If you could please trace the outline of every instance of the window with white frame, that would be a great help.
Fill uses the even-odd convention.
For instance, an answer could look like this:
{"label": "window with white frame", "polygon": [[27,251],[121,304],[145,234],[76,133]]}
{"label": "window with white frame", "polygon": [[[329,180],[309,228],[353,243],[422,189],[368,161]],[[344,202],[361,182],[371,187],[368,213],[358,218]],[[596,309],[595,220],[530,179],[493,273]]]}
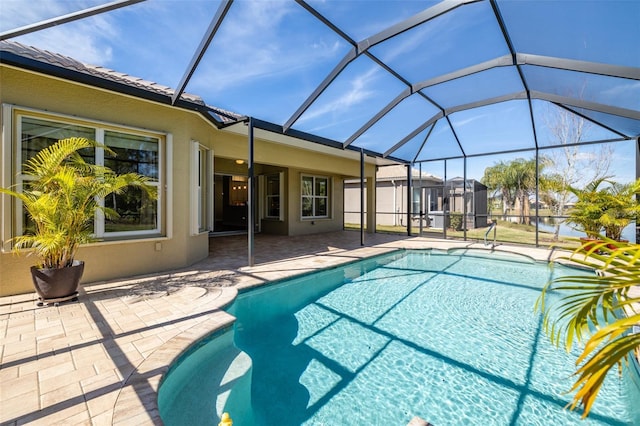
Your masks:
{"label": "window with white frame", "polygon": [[192,204],[191,208],[192,220],[192,234],[197,234],[213,230],[213,152],[196,141],[192,141]]}
{"label": "window with white frame", "polygon": [[[22,165],[42,149],[51,145],[60,139],[72,137],[84,137],[98,142],[108,147],[115,155],[100,147],[83,150],[81,154],[87,162],[107,166],[119,174],[134,172],[149,178],[149,185],[159,190],[161,182],[161,156],[163,140],[161,134],[148,134],[130,129],[107,126],[99,123],[81,122],[68,122],[63,117],[34,116],[17,114],[18,133],[19,171],[17,185],[28,185],[29,176],[23,174]],[[138,235],[160,234],[160,193],[156,199],[151,199],[146,192],[134,186],[121,194],[108,196],[100,202],[106,207],[115,210],[120,216],[108,219],[99,213],[94,220],[94,235],[99,238],[124,237],[128,238]],[[22,212],[22,219],[18,233],[28,232],[30,225],[26,213]]]}
{"label": "window with white frame", "polygon": [[301,193],[302,215],[302,219],[325,218],[329,217],[329,189],[330,179],[327,177],[302,175]]}

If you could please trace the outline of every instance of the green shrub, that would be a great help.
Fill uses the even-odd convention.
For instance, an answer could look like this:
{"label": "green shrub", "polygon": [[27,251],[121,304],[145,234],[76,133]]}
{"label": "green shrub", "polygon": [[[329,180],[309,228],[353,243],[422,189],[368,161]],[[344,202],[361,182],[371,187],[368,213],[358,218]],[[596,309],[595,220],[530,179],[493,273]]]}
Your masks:
{"label": "green shrub", "polygon": [[450,213],[450,220],[449,224],[450,228],[451,228],[458,231],[463,229],[462,228],[463,218],[463,214],[459,213]]}

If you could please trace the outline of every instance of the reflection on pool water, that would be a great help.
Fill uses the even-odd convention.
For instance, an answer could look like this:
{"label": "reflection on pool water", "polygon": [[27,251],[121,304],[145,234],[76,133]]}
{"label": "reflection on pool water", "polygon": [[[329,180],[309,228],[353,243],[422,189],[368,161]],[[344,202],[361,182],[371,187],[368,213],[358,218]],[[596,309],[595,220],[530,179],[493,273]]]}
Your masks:
{"label": "reflection on pool water", "polygon": [[594,424],[623,425],[640,424],[640,386],[636,370],[623,379],[608,378],[587,420],[564,408],[572,397],[564,393],[571,388],[577,350],[569,354],[551,345],[541,328],[541,317],[532,307],[551,274],[578,274],[587,272],[529,261],[525,258],[488,256],[475,252],[446,253],[431,251],[402,251],[264,287],[241,294],[229,311],[238,318],[234,330],[217,336],[181,360],[167,376],[159,391],[159,408],[165,424],[216,424],[223,411],[230,413],[235,425],[405,425],[416,415],[436,425],[590,425]]}

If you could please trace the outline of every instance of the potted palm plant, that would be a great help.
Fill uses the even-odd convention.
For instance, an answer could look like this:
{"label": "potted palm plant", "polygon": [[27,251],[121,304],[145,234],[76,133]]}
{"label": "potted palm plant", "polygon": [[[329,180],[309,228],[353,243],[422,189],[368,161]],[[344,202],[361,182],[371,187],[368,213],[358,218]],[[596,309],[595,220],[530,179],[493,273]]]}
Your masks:
{"label": "potted palm plant", "polygon": [[[583,241],[592,240],[600,240],[602,229],[608,239],[619,241],[624,228],[640,216],[640,203],[637,198],[640,193],[640,179],[628,184],[621,184],[611,181],[606,178],[601,178],[590,183],[583,189],[569,188],[577,198],[577,202],[569,214],[567,221],[574,224],[588,235]],[[610,185],[601,189],[600,185],[605,182]]]}
{"label": "potted palm plant", "polygon": [[604,192],[599,188],[601,184],[607,181],[605,177],[591,182],[583,189],[569,187],[569,190],[576,196],[577,200],[574,207],[569,212],[567,222],[576,225],[579,230],[585,232],[586,236],[586,240],[598,240],[603,226],[601,222],[601,218],[604,210]]}
{"label": "potted palm plant", "polygon": [[96,213],[101,210],[107,219],[119,216],[116,211],[102,206],[100,200],[109,195],[122,193],[132,186],[140,187],[155,199],[153,188],[147,184],[147,178],[134,173],[117,174],[107,167],[88,163],[81,156],[82,150],[100,147],[111,155],[116,155],[107,147],[85,138],[66,138],[42,150],[24,164],[25,182],[21,191],[0,187],[0,192],[12,196],[21,201],[29,221],[23,234],[14,238],[14,250],[18,252],[27,248],[39,258],[39,263],[31,268],[33,282],[41,304],[63,301],[77,297],[77,289],[84,270],[84,262],[75,259],[79,246],[95,240],[93,226]]}
{"label": "potted palm plant", "polygon": [[603,189],[601,199],[603,212],[599,220],[605,231],[606,237],[616,241],[620,241],[622,232],[625,227],[640,216],[640,203],[637,198],[640,193],[640,178],[634,182],[626,184],[621,184],[613,182],[610,187]]}

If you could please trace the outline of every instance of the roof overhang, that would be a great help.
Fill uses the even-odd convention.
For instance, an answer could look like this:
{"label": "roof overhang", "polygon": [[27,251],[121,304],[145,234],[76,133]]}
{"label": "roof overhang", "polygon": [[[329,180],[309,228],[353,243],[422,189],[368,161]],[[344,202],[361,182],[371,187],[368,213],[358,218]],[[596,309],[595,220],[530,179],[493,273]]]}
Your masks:
{"label": "roof overhang", "polygon": [[[283,133],[281,126],[266,122],[254,119],[254,136],[259,139],[270,142],[329,155],[360,161],[361,150],[356,148],[349,148],[343,149],[341,143],[308,134],[294,135]],[[390,158],[384,158],[377,154],[362,150],[365,155],[365,162],[379,166],[395,165],[404,162]],[[248,137],[249,130],[248,125],[248,120],[244,120],[224,127],[222,131],[228,132]]]}
{"label": "roof overhang", "polygon": [[[49,53],[43,52],[42,58],[31,57],[13,50],[10,42],[0,42],[0,63],[17,68],[53,77],[163,104],[169,107],[185,109],[198,112],[218,129],[248,136],[247,117],[213,107],[197,101],[195,97],[186,95],[178,99],[174,99],[172,90],[164,90],[153,87],[145,87],[141,84],[133,84],[130,80],[114,78],[108,70],[100,73],[92,73],[91,67],[76,69],[45,60]],[[350,159],[359,159],[361,150],[365,153],[366,162],[381,165],[397,164],[406,162],[392,158],[383,158],[380,154],[353,147],[345,147],[339,142],[291,129],[285,133],[283,127],[266,121],[253,119],[254,129],[258,130],[257,136],[264,140]]]}

